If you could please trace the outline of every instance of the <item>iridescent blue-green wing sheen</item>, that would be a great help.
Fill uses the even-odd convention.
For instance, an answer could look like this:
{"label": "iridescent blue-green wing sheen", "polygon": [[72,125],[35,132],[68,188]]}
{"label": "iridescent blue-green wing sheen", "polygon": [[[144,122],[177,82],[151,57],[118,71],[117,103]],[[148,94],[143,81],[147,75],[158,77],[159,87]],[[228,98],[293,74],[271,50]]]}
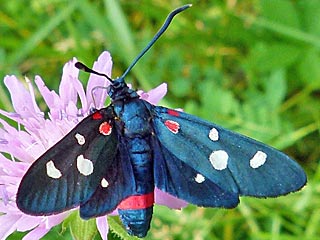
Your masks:
{"label": "iridescent blue-green wing sheen", "polygon": [[237,204],[238,196],[275,197],[299,190],[306,184],[306,176],[302,168],[293,160],[282,152],[255,140],[228,130],[194,116],[182,112],[161,107],[148,106],[153,115],[152,120],[154,128],[155,142],[154,170],[155,174],[155,185],[160,189],[196,205],[212,207],[233,207]]}
{"label": "iridescent blue-green wing sheen", "polygon": [[226,191],[191,167],[166,149],[160,145],[158,141],[154,141],[153,145],[154,147],[154,175],[156,187],[174,196],[196,205],[204,207],[217,207],[232,208],[236,206],[239,201],[238,194],[230,191],[231,192]]}
{"label": "iridescent blue-green wing sheen", "polygon": [[113,106],[99,110],[84,119],[62,139],[35,161],[24,176],[20,184],[17,195],[17,205],[19,209],[28,214],[33,215],[48,215],[58,213],[75,207],[85,203],[90,199],[97,189],[107,185],[107,181],[106,177],[110,171],[110,167],[117,166],[116,157],[119,147],[117,132],[113,130],[114,122]]}
{"label": "iridescent blue-green wing sheen", "polygon": [[130,156],[128,152],[127,147],[125,143],[120,136],[118,150],[115,159],[112,163],[107,169],[102,181],[96,189],[96,190],[89,200],[80,205],[80,216],[85,219],[93,217],[102,216],[115,210],[121,201],[130,196],[136,194],[136,182],[133,173],[132,166],[130,160]]}

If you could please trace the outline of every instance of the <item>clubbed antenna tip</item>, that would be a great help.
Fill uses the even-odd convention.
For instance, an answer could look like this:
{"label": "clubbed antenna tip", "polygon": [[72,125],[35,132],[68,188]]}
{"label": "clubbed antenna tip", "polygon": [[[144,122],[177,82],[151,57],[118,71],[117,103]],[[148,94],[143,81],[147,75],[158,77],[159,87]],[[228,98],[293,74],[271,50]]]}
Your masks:
{"label": "clubbed antenna tip", "polygon": [[97,75],[102,76],[106,78],[111,82],[113,82],[113,81],[110,77],[105,74],[95,71],[92,69],[88,67],[82,63],[80,62],[76,62],[75,65],[75,67],[79,69],[80,70],[90,73],[96,74]]}
{"label": "clubbed antenna tip", "polygon": [[133,61],[131,64],[123,74],[120,79],[124,79],[125,77],[130,71],[138,61],[153,45],[160,37],[166,30],[170,24],[174,17],[174,16],[183,11],[191,7],[192,5],[193,4],[189,4],[182,6],[174,10],[169,14],[164,23],[162,26],[149,43],[140,53]]}

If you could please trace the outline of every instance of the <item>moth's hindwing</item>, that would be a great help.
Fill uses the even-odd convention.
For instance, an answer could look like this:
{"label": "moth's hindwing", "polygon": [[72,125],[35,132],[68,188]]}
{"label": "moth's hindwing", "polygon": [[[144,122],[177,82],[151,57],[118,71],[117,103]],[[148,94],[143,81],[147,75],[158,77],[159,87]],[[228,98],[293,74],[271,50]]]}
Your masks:
{"label": "moth's hindwing", "polygon": [[161,190],[195,205],[206,207],[217,207],[232,208],[236,206],[239,201],[237,193],[226,191],[191,167],[187,164],[179,159],[165,148],[159,146],[159,142],[155,140],[153,144],[154,148],[154,167],[155,185]]}
{"label": "moth's hindwing", "polygon": [[123,139],[119,136],[119,145],[117,153],[115,159],[112,163],[106,170],[106,172],[102,179],[103,179],[99,185],[94,193],[87,202],[81,204],[80,209],[80,216],[85,219],[104,215],[114,210],[122,200],[132,195],[136,192],[135,178],[134,177],[127,147]]}

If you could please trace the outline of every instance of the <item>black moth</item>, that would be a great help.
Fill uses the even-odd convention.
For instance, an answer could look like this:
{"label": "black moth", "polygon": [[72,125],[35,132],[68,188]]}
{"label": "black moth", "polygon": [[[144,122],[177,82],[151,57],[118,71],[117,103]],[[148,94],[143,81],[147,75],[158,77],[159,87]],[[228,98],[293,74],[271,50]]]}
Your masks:
{"label": "black moth", "polygon": [[138,94],[126,85],[124,78],[136,63],[161,35],[167,28],[175,15],[192,6],[187,4],[171,12],[162,27],[145,49],[141,52],[122,76],[114,80],[103,74],[94,71],[79,63],[75,66],[89,72],[105,76],[111,84],[107,90],[112,102],[108,107],[96,110],[82,121],[68,134],[33,163],[23,178],[17,193],[17,204],[20,210],[31,215],[49,215],[59,213],[80,205],[80,216],[85,219],[105,215],[118,208],[120,217],[128,233],[140,237],[145,237],[149,229],[153,210],[155,187],[174,196],[196,205],[206,207],[234,208],[239,202],[239,196],[275,197],[299,190],[306,182],[306,175],[300,166],[285,154],[264,144],[188,114],[163,107],[153,105],[139,98]]}

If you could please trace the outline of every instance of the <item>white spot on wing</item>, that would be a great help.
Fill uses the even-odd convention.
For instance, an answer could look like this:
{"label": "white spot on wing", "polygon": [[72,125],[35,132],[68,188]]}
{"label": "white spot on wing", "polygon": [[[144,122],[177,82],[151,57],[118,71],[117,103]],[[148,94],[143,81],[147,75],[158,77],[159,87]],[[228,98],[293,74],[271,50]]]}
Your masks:
{"label": "white spot on wing", "polygon": [[194,179],[197,183],[201,183],[205,181],[205,177],[202,175],[198,173]]}
{"label": "white spot on wing", "polygon": [[212,128],[209,133],[209,138],[213,141],[218,141],[219,139],[219,134],[217,129],[216,128]]}
{"label": "white spot on wing", "polygon": [[84,145],[85,143],[85,137],[82,135],[78,133],[75,135],[76,140],[77,140],[79,145]]}
{"label": "white spot on wing", "polygon": [[46,167],[47,175],[52,178],[57,179],[61,177],[62,175],[60,171],[61,170],[58,170],[55,166],[53,161],[50,161],[46,163]]}
{"label": "white spot on wing", "polygon": [[254,158],[250,159],[250,167],[254,168],[254,169],[258,168],[263,165],[264,165],[264,162],[265,164],[267,158],[267,154],[261,151],[257,151],[253,157]]}
{"label": "white spot on wing", "polygon": [[229,157],[227,153],[225,151],[221,150],[216,150],[218,151],[214,151],[210,154],[209,159],[213,167],[217,170],[223,170],[227,168],[228,158]]}
{"label": "white spot on wing", "polygon": [[101,185],[104,189],[105,188],[109,186],[109,182],[104,178],[101,180]]}
{"label": "white spot on wing", "polygon": [[84,158],[84,156],[83,155],[79,155],[77,158],[77,168],[79,172],[85,176],[87,176],[91,174],[92,174],[93,170],[93,164],[91,160]]}

